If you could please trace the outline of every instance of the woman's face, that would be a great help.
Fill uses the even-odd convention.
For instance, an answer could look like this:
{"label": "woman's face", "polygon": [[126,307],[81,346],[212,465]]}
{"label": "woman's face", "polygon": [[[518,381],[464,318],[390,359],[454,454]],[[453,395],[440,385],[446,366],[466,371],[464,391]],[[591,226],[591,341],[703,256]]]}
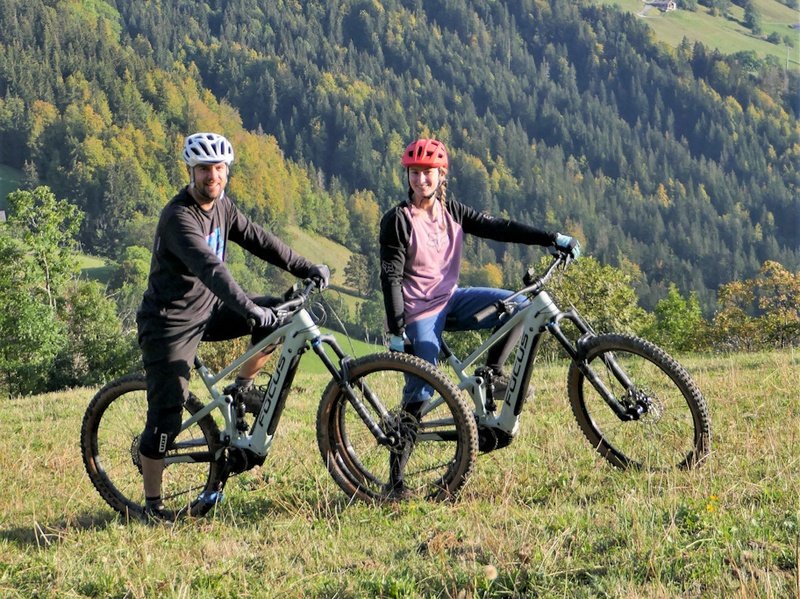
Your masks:
{"label": "woman's face", "polygon": [[408,173],[409,184],[416,197],[420,199],[428,199],[432,197],[439,185],[441,174],[439,168],[433,168],[417,167],[411,166]]}

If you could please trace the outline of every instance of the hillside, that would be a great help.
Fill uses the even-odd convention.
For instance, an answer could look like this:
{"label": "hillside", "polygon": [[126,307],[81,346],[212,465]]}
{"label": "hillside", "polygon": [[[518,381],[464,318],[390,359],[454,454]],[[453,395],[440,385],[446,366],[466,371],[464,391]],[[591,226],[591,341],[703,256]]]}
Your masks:
{"label": "hillside", "polygon": [[341,288],[346,288],[345,275],[345,268],[352,252],[345,247],[333,241],[306,231],[296,226],[288,226],[286,241],[293,247],[302,248],[303,255],[313,262],[327,264],[332,270],[331,284]]}
{"label": "hillside", "polygon": [[[589,254],[613,266],[633,264],[642,275],[637,287],[642,305],[651,310],[674,283],[683,294],[695,293],[708,317],[715,310],[717,289],[726,282],[754,275],[767,259],[794,269],[800,266],[798,226],[798,74],[778,61],[717,53],[712,42],[679,44],[673,52],[656,43],[643,18],[586,1],[516,2],[418,2],[350,0],[296,3],[261,0],[124,2],[120,1],[0,0],[0,162],[26,171],[86,212],[80,242],[87,252],[112,258],[148,237],[164,198],[186,179],[175,152],[187,130],[224,130],[238,150],[230,189],[245,208],[263,222],[299,227],[375,260],[377,216],[406,191],[397,158],[408,139],[424,135],[439,136],[451,148],[450,193],[474,207],[579,236]],[[477,241],[467,245],[465,258],[473,265],[532,263],[538,250]],[[685,19],[679,11],[658,21]]]}
{"label": "hillside", "polygon": [[0,210],[6,209],[6,198],[7,194],[19,188],[19,182],[21,175],[19,171],[6,165],[0,164]]}
{"label": "hillside", "polygon": [[[664,12],[654,7],[649,7],[641,0],[598,0],[598,4],[611,4],[636,15],[654,31],[657,39],[675,48],[686,38],[692,43],[699,42],[710,48],[714,48],[726,54],[751,51],[761,57],[771,56],[793,71],[800,70],[800,31],[790,28],[800,21],[798,12],[775,0],[754,0],[753,4],[762,16],[762,36],[755,36],[744,24],[744,10],[741,6],[731,5],[727,16],[712,16],[708,7],[699,5],[695,11],[681,10]],[[782,38],[787,37],[794,40],[793,48],[782,41],[778,44],[762,39],[775,32]]]}

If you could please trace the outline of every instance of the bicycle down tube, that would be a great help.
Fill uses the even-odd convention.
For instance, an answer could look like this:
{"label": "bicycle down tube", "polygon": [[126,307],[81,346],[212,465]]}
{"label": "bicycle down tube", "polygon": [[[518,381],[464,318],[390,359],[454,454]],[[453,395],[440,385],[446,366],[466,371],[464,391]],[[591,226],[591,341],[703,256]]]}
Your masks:
{"label": "bicycle down tube", "polygon": [[[195,366],[212,398],[202,409],[185,420],[180,430],[186,429],[216,409],[220,409],[224,414],[226,443],[241,449],[247,449],[261,456],[266,456],[284,403],[301,355],[307,348],[306,343],[320,337],[320,330],[305,310],[301,310],[293,316],[291,321],[272,332],[223,369],[216,373],[207,368],[199,359],[195,357]],[[284,337],[275,369],[269,381],[262,407],[248,435],[241,435],[235,429],[234,404],[217,389],[216,385],[235,371],[249,359],[271,344],[275,344]]]}
{"label": "bicycle down tube", "polygon": [[522,337],[514,357],[513,364],[509,375],[508,392],[498,415],[489,415],[483,402],[475,401],[475,410],[482,423],[499,428],[512,435],[516,428],[518,419],[525,400],[525,394],[539,342],[548,323],[561,314],[552,299],[546,292],[541,291],[530,299],[530,303],[516,312],[482,344],[461,362],[450,350],[445,350],[445,357],[456,373],[459,379],[459,388],[466,389],[477,383],[476,377],[466,374],[490,348],[521,322],[523,328]]}

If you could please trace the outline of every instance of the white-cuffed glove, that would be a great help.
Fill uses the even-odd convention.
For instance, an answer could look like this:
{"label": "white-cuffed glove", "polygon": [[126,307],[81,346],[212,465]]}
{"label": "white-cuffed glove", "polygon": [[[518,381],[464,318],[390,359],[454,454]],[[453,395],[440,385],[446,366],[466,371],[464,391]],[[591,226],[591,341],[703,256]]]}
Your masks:
{"label": "white-cuffed glove", "polygon": [[559,233],[557,233],[555,243],[555,249],[559,252],[567,254],[575,261],[579,258],[581,251],[580,245],[577,239],[573,237]]}
{"label": "white-cuffed glove", "polygon": [[404,334],[402,335],[391,335],[389,338],[389,350],[393,352],[406,352],[406,345],[410,343],[408,337]]}

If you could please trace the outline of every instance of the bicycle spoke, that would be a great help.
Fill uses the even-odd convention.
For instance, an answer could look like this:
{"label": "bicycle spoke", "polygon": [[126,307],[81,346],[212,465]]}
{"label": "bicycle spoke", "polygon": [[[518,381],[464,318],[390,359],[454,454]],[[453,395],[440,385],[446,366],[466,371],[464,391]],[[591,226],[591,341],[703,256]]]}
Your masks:
{"label": "bicycle spoke", "polygon": [[[477,435],[473,417],[456,388],[428,363],[404,354],[380,354],[374,358],[364,358],[351,367],[352,387],[358,395],[369,389],[370,401],[361,402],[369,413],[369,419],[379,424],[387,443],[379,444],[349,400],[336,385],[329,385],[320,406],[318,439],[323,456],[334,478],[346,492],[367,499],[385,499],[396,488],[397,474],[401,472],[404,493],[411,496],[443,498],[451,496],[463,482],[477,452]],[[402,397],[410,373],[428,377],[437,393],[412,414],[405,411]]]}
{"label": "bicycle spoke", "polygon": [[708,451],[710,426],[704,399],[684,369],[656,346],[638,338],[618,335],[606,335],[594,339],[587,351],[587,361],[602,385],[622,406],[628,418],[621,418],[613,411],[604,398],[576,367],[571,367],[569,387],[571,404],[577,420],[590,443],[615,466],[644,468],[657,470],[675,467],[691,467],[704,458]]}

